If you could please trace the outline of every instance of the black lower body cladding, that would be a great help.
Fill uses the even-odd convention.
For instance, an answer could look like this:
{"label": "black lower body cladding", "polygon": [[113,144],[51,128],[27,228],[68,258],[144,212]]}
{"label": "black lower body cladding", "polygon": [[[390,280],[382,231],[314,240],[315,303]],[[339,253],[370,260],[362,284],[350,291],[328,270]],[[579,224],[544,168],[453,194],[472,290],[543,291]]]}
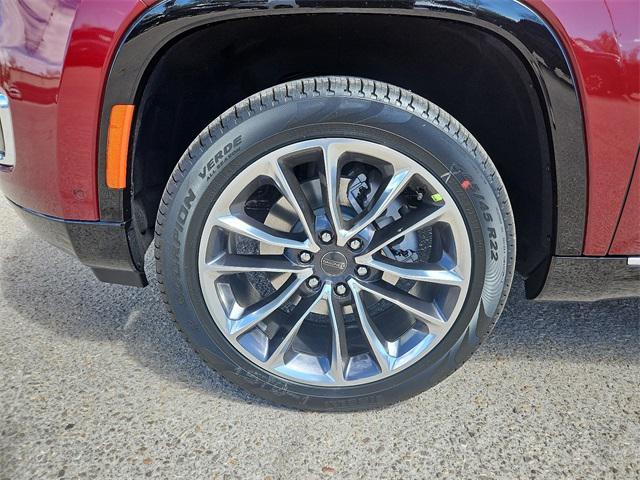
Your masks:
{"label": "black lower body cladding", "polygon": [[[249,391],[280,404],[312,410],[353,410],[379,407],[405,399],[436,384],[457,369],[486,338],[500,314],[510,288],[515,260],[515,233],[509,201],[501,180],[485,151],[462,125],[441,109],[410,92],[379,82],[357,78],[323,77],[285,83],[247,98],[213,121],[193,142],[177,165],[163,195],[156,224],[156,250],[158,278],[165,300],[182,332],[208,365]],[[373,352],[371,330],[379,336],[387,324],[407,315],[378,314],[377,329],[366,330],[358,309],[367,302],[356,303],[360,286],[372,289],[385,278],[372,262],[366,270],[342,271],[357,256],[338,240],[333,257],[346,259],[338,270],[316,272],[312,261],[308,266],[286,248],[279,259],[288,259],[291,278],[275,288],[296,290],[297,305],[325,294],[328,311],[309,308],[313,332],[327,332],[329,339],[316,348],[327,353],[314,364],[321,374],[309,373],[308,378],[331,378],[337,350],[348,365],[364,365],[374,373],[356,373],[345,366],[339,374],[341,380],[332,384],[295,376],[286,369],[270,368],[267,359],[247,354],[248,343],[230,335],[219,315],[202,281],[202,244],[212,209],[226,198],[234,198],[232,211],[258,229],[270,221],[270,209],[288,195],[259,180],[256,188],[263,196],[257,199],[254,192],[232,191],[240,178],[248,184],[254,180],[249,177],[256,162],[275,151],[324,139],[352,139],[365,145],[376,145],[411,163],[441,190],[431,194],[428,213],[447,199],[458,212],[465,238],[465,252],[458,247],[457,258],[469,258],[464,288],[456,290],[458,297],[437,285],[414,305],[440,305],[434,312],[454,312],[429,348],[401,368],[382,366],[380,352]],[[325,166],[324,178],[320,167],[316,184],[308,179],[306,193],[294,189],[288,193],[313,205],[308,215],[315,218],[304,231],[299,220],[287,231],[274,234],[273,225],[264,230],[285,245],[317,245],[319,252],[330,247],[317,239],[302,240],[306,231],[312,237],[316,230],[331,229],[331,207],[324,192],[315,204],[310,198],[311,184],[331,192]],[[256,319],[258,328],[253,338],[260,338],[267,356],[282,352],[268,342],[291,340],[303,326]],[[404,221],[421,208],[426,208],[421,191],[418,200],[403,191],[377,212],[388,216],[385,222]],[[341,181],[350,182],[367,169],[354,162],[338,168],[337,208],[354,222],[367,214],[349,214],[344,199],[352,191],[339,188]],[[231,281],[221,305],[241,305],[244,310],[253,311],[246,301],[260,293]],[[429,233],[427,249],[446,251],[454,236],[446,229],[440,234]],[[384,222],[372,221],[362,235],[370,249],[385,230]],[[415,298],[416,284],[401,279],[390,288],[404,299]],[[313,161],[301,168],[298,161],[288,173],[312,179]],[[307,332],[308,340],[299,344],[309,360],[315,337]],[[384,197],[383,186],[363,208],[373,209]],[[309,274],[332,286],[314,292]],[[403,235],[399,234],[386,244],[394,247],[409,238],[411,226]],[[225,242],[239,233],[236,220],[224,236]],[[394,220],[390,212],[398,198],[404,199]],[[422,332],[421,327],[407,319],[406,331]],[[288,315],[284,307],[266,313],[284,318]],[[335,288],[338,283],[352,289],[347,295]],[[395,341],[405,333],[397,332],[382,343]],[[349,179],[340,175],[343,167],[351,171]],[[370,167],[378,175],[388,167]],[[250,232],[251,242],[263,237]],[[340,228],[333,228],[334,238],[340,237]],[[403,268],[402,262],[393,260],[393,266]],[[254,270],[274,270],[256,265]],[[372,304],[372,295],[362,295]],[[266,305],[264,297],[256,305]],[[247,289],[252,293],[240,298]],[[388,263],[390,252],[382,260]],[[418,316],[425,312],[412,310]]]}

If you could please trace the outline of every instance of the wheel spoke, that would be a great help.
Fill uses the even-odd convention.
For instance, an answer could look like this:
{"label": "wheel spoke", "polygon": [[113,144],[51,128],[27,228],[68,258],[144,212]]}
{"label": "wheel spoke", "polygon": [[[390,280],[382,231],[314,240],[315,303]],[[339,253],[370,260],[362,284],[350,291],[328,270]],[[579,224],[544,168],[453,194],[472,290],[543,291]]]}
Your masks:
{"label": "wheel spoke", "polygon": [[434,334],[439,334],[447,330],[448,325],[442,317],[438,309],[433,303],[419,299],[388,283],[383,281],[369,283],[358,283],[360,289],[368,292],[378,298],[386,300],[394,304],[427,324]]}
{"label": "wheel spoke", "polygon": [[367,253],[355,259],[357,263],[365,263],[377,252],[403,236],[420,229],[442,220],[445,215],[448,211],[447,205],[426,210],[423,209],[414,211],[387,225],[375,232],[369,246]]}
{"label": "wheel spoke", "polygon": [[229,334],[237,338],[239,336],[245,333],[253,328],[285,303],[298,289],[302,284],[306,277],[301,275],[296,277],[279,290],[272,295],[261,300],[247,309],[241,309],[241,315],[235,316],[233,311],[227,323]]}
{"label": "wheel spoke", "polygon": [[370,319],[367,312],[361,297],[361,290],[355,280],[349,280],[349,284],[352,290],[356,313],[360,323],[361,328],[368,342],[370,351],[373,355],[382,373],[387,373],[393,366],[393,359],[390,355],[385,345],[386,342],[376,327]]}
{"label": "wheel spoke", "polygon": [[340,383],[344,382],[345,369],[348,361],[348,351],[346,341],[346,334],[342,307],[337,299],[331,293],[328,300],[329,314],[332,330],[332,346],[331,359],[330,374],[335,383]]}
{"label": "wheel spoke", "polygon": [[[326,208],[328,212],[328,216],[333,225],[335,231],[338,236],[342,230],[342,224],[339,200],[338,196],[340,183],[340,171],[339,158],[343,152],[339,144],[331,143],[326,143],[322,145],[324,171],[323,182],[323,195]],[[337,238],[339,246],[341,238]]]}
{"label": "wheel spoke", "polygon": [[370,267],[405,279],[451,286],[461,286],[464,280],[454,269],[446,269],[437,264],[427,264],[423,268],[407,266],[394,262],[369,257],[364,264]]}
{"label": "wheel spoke", "polygon": [[224,253],[213,260],[205,264],[205,268],[214,276],[228,274],[250,272],[263,272],[286,273],[296,274],[308,270],[309,275],[312,272],[310,268],[294,264],[289,259],[282,255],[241,255]]}
{"label": "wheel spoke", "polygon": [[330,286],[326,285],[320,293],[310,297],[306,297],[301,300],[291,313],[291,317],[296,318],[295,322],[289,331],[266,361],[264,366],[272,368],[284,363],[284,355],[290,348],[304,321],[315,307],[320,301],[327,298],[327,288],[330,295]]}
{"label": "wheel spoke", "polygon": [[[389,180],[384,188],[367,211],[352,227],[347,230],[342,230],[339,234],[338,244],[342,245],[350,238],[356,235],[368,226],[379,217],[398,196],[402,192],[413,175],[412,171],[407,169],[396,171]],[[341,239],[343,243],[340,243]]]}
{"label": "wheel spoke", "polygon": [[313,211],[301,186],[294,173],[277,159],[273,159],[271,163],[274,179],[280,191],[289,202],[296,212],[309,241],[309,250],[316,252],[320,249],[315,241],[315,219]]}
{"label": "wheel spoke", "polygon": [[302,250],[308,250],[312,248],[308,239],[301,241],[295,235],[277,231],[247,216],[226,215],[217,218],[215,224],[227,230],[253,239],[266,244],[278,247]]}

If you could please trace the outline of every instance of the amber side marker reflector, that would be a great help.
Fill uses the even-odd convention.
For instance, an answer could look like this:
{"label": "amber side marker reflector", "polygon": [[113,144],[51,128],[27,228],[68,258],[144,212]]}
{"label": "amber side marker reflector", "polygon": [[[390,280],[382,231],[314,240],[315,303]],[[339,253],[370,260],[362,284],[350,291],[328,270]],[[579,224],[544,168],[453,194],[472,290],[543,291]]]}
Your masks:
{"label": "amber side marker reflector", "polygon": [[126,187],[127,173],[127,163],[129,139],[134,109],[134,105],[114,105],[111,110],[108,132],[107,145],[106,182],[108,187],[114,189],[122,189]]}

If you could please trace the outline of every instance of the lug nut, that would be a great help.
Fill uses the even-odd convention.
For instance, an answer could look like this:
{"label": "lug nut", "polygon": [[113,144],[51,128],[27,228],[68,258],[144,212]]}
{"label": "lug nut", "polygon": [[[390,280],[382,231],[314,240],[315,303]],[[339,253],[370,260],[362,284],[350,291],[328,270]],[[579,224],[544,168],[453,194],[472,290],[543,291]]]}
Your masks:
{"label": "lug nut", "polygon": [[338,283],[335,287],[335,293],[340,296],[342,296],[346,295],[347,291],[347,286],[343,283]]}
{"label": "lug nut", "polygon": [[356,274],[360,277],[364,277],[368,276],[369,272],[369,268],[365,266],[358,266],[356,270]]}
{"label": "lug nut", "polygon": [[359,238],[355,238],[351,240],[350,240],[348,244],[350,249],[355,251],[360,249],[362,247],[363,243]]}
{"label": "lug nut", "polygon": [[307,251],[304,251],[299,254],[299,258],[303,263],[307,263],[311,261],[313,257],[311,253]]}
{"label": "lug nut", "polygon": [[331,232],[329,231],[322,231],[320,235],[320,239],[323,243],[327,244],[331,242],[333,238],[333,236]]}
{"label": "lug nut", "polygon": [[314,289],[318,287],[320,283],[320,282],[319,278],[315,276],[311,276],[311,277],[307,279],[307,286],[312,289]]}

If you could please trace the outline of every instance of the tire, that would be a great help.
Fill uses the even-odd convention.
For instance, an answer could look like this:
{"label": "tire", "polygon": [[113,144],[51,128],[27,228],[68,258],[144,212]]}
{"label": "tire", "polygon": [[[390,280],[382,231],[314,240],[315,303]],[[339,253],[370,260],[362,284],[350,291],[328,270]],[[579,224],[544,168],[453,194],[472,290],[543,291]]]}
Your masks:
{"label": "tire", "polygon": [[[284,83],[245,99],[218,117],[193,141],[176,166],[164,192],[157,218],[155,243],[157,277],[164,300],[187,340],[213,370],[261,398],[297,409],[347,411],[375,408],[401,401],[432,387],[459,368],[487,337],[503,309],[513,277],[515,254],[515,230],[511,207],[503,183],[484,149],[458,121],[434,104],[406,90],[376,81],[342,77],[319,77]],[[270,221],[275,205],[286,197],[292,210],[301,213],[285,230],[286,241],[317,247],[308,265],[302,253],[282,247],[276,261],[301,262],[280,288],[298,288],[288,313],[284,304],[246,333],[234,338],[229,305],[239,306],[243,323],[257,307],[244,305],[246,298],[278,298],[279,292],[262,294],[256,278],[283,278],[290,274],[255,272],[226,274],[220,264],[237,262],[245,239],[258,255],[272,247],[253,240],[247,240],[245,225],[231,228],[232,209],[249,222]],[[322,221],[340,242],[340,221],[359,226],[364,214],[348,213],[340,192],[332,211],[331,194],[321,193],[323,208],[311,201],[311,183],[330,193],[330,177],[340,185],[347,181],[347,200],[357,177],[367,180],[350,206],[375,209],[384,194],[372,192],[374,180],[389,169],[366,156],[369,148],[410,162],[411,179],[406,188],[360,233],[369,250],[384,243],[375,254],[349,257],[351,243],[322,245]],[[314,164],[316,157],[285,166],[287,172],[311,171],[308,181],[296,177],[291,185],[305,185],[308,190],[292,190],[289,197],[269,183],[270,176],[251,173],[271,155],[282,163],[288,148],[298,155],[324,155],[345,143],[345,154],[336,161],[338,177],[327,174],[332,164]],[[448,209],[442,223],[429,224],[392,240],[380,219],[384,213],[391,223],[423,218],[443,206]],[[418,281],[436,255],[444,276],[457,271],[450,285]],[[401,273],[395,276],[368,267],[368,282],[349,270],[364,259]],[[400,348],[405,337],[420,346],[390,355],[390,345]],[[348,286],[347,299],[338,295],[340,278]],[[386,337],[377,350],[370,331]],[[417,268],[403,264],[404,257],[418,258]],[[393,172],[386,185],[403,170],[390,160]],[[213,264],[214,278],[223,283],[209,282],[207,266]],[[313,298],[317,304],[298,319],[300,313]],[[455,267],[442,267],[448,255],[454,258]],[[263,355],[281,356],[273,362],[258,360]],[[419,246],[405,251],[399,247],[410,241]],[[220,247],[222,253],[212,261],[207,255]],[[310,273],[319,278],[321,285],[313,288]],[[246,194],[232,186],[248,184]],[[403,329],[397,336],[380,332]],[[311,359],[308,366],[296,363],[299,359]],[[332,223],[334,210],[343,218]],[[314,146],[327,141],[326,151]],[[310,222],[303,212],[316,214]],[[263,256],[256,265],[268,265]],[[422,302],[414,304],[405,293]],[[433,186],[436,193],[425,199]],[[406,356],[406,365],[396,366]],[[375,324],[378,331],[364,328]]]}

